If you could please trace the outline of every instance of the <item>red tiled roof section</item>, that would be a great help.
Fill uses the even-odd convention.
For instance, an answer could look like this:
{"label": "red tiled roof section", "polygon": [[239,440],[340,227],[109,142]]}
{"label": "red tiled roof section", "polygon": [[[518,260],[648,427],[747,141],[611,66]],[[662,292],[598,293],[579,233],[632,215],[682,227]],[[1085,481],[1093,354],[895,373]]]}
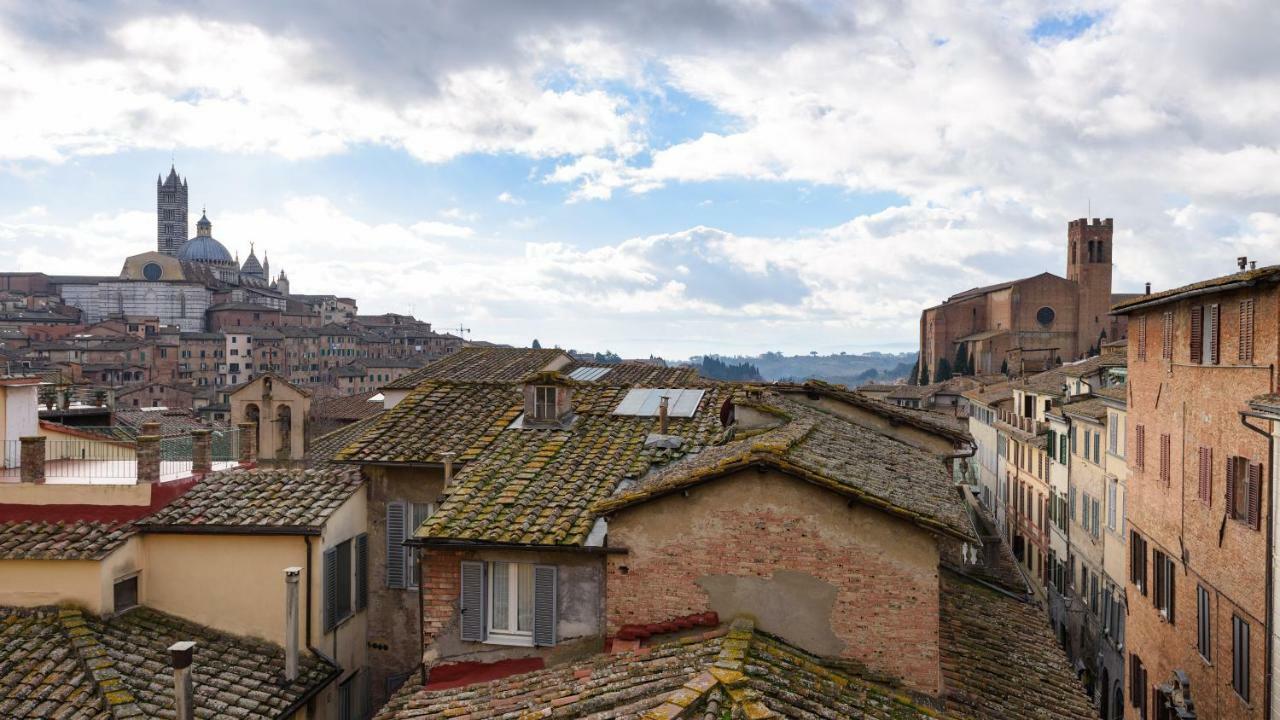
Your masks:
{"label": "red tiled roof section", "polygon": [[313,417],[325,419],[342,420],[360,420],[377,414],[383,410],[383,402],[369,400],[378,394],[375,390],[358,394],[317,399],[312,404],[311,413]]}
{"label": "red tiled roof section", "polygon": [[386,389],[412,389],[425,380],[452,381],[498,381],[515,382],[530,374],[543,369],[554,369],[553,365],[567,365],[572,359],[564,351],[553,349],[535,349],[484,347],[468,347],[459,350],[385,385]]}
{"label": "red tiled roof section", "polygon": [[214,473],[204,478],[183,496],[153,515],[139,522],[140,529],[161,532],[174,527],[223,527],[287,529],[297,531],[318,530],[332,513],[363,485],[360,472],[353,468],[327,468],[314,470],[282,469],[238,469]]}
{"label": "red tiled roof section", "polygon": [[13,560],[97,560],[107,556],[135,533],[132,524],[125,522],[100,522],[78,521],[74,522],[18,521],[0,523],[0,559]]}

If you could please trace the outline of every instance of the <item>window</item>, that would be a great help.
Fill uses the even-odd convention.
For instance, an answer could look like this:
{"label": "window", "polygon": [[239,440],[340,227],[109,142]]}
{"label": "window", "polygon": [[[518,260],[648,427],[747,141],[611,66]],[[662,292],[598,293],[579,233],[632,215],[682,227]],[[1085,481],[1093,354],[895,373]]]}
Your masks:
{"label": "window", "polygon": [[1207,662],[1212,660],[1211,639],[1211,619],[1209,595],[1207,589],[1202,586],[1197,585],[1197,649],[1199,653]]}
{"label": "window", "polygon": [[1175,599],[1175,578],[1176,572],[1172,558],[1158,550],[1152,550],[1152,557],[1154,568],[1153,587],[1154,585],[1153,602],[1156,608],[1168,622],[1174,623]]}
{"label": "window", "polygon": [[1253,359],[1254,337],[1254,299],[1245,299],[1240,302],[1239,315],[1238,360],[1243,363],[1251,363]]}
{"label": "window", "polygon": [[1262,473],[1262,464],[1250,462],[1247,458],[1237,456],[1228,457],[1226,473],[1226,499],[1228,511],[1232,518],[1243,523],[1256,530],[1260,528],[1260,496]]}
{"label": "window", "polygon": [[1113,455],[1118,454],[1118,432],[1119,428],[1114,415],[1109,417],[1108,428],[1108,452]]}
{"label": "window", "polygon": [[552,566],[502,561],[498,562],[463,561],[461,565],[460,635],[463,641],[488,642],[500,644],[550,646],[556,643],[558,568]]}
{"label": "window", "polygon": [[1135,429],[1136,442],[1135,440],[1136,448],[1134,461],[1136,467],[1140,469],[1144,467],[1145,459],[1145,429],[1143,425],[1137,425]]}
{"label": "window", "polygon": [[[434,503],[407,503],[406,507],[411,511],[411,521],[406,527],[405,538],[411,537],[419,526],[428,519],[434,510]],[[405,553],[408,564],[407,571],[407,583],[408,587],[416,589],[418,585],[419,571],[419,554],[411,548],[405,548]]]}
{"label": "window", "polygon": [[1190,359],[1192,363],[1209,364],[1219,364],[1219,304],[1191,307]]}
{"label": "window", "polygon": [[1165,433],[1160,435],[1159,456],[1159,480],[1164,483],[1167,488],[1170,484],[1170,471],[1171,453],[1170,446],[1171,442],[1169,434]]}
{"label": "window", "polygon": [[1097,573],[1091,572],[1089,576],[1089,608],[1092,613],[1096,615],[1099,613],[1100,605],[1100,599],[1099,576]]}
{"label": "window", "polygon": [[1166,312],[1163,314],[1162,331],[1162,358],[1167,359],[1172,359],[1173,321],[1173,312]]}
{"label": "window", "polygon": [[1107,525],[1108,529],[1114,532],[1117,528],[1118,483],[1117,478],[1110,478],[1107,483],[1108,487],[1107,518]]}
{"label": "window", "polygon": [[113,606],[114,612],[118,613],[138,605],[138,574],[115,581],[113,588]]}
{"label": "window", "polygon": [[1131,531],[1130,557],[1131,561],[1131,575],[1130,580],[1138,589],[1143,596],[1147,595],[1147,573],[1146,542],[1137,531]]}
{"label": "window", "polygon": [[1068,460],[1068,439],[1066,435],[1061,435],[1059,439],[1060,446],[1059,450],[1060,460],[1063,464],[1067,464]]}
{"label": "window", "polygon": [[1250,629],[1248,623],[1238,616],[1233,614],[1232,622],[1233,632],[1233,643],[1232,685],[1235,691],[1244,701],[1249,702],[1250,642]]}
{"label": "window", "polygon": [[534,407],[533,418],[536,420],[552,420],[557,417],[556,398],[556,387],[552,386],[534,386]]}
{"label": "window", "polygon": [[1138,318],[1136,330],[1136,352],[1138,360],[1146,360],[1146,315]]}
{"label": "window", "polygon": [[1101,464],[1101,454],[1100,450],[1101,444],[1101,432],[1093,432],[1093,460],[1095,464]]}
{"label": "window", "polygon": [[1130,698],[1131,706],[1138,709],[1138,717],[1143,720],[1147,720],[1147,695],[1146,691],[1147,681],[1147,673],[1139,657],[1135,654],[1130,654]]}
{"label": "window", "polygon": [[1207,505],[1211,505],[1212,487],[1212,448],[1200,447],[1198,455],[1198,496],[1200,501]]}
{"label": "window", "polygon": [[357,611],[364,609],[367,604],[367,534],[361,534],[325,550],[323,558],[324,593],[324,631],[329,632]]}

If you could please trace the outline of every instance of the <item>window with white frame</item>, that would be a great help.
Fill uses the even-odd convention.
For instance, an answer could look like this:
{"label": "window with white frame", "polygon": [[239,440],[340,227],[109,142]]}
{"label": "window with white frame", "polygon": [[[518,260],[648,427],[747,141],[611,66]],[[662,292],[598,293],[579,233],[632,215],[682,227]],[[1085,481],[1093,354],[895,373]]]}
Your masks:
{"label": "window with white frame", "polygon": [[506,562],[494,562],[489,564],[489,642],[532,643],[534,606],[534,566],[526,563]]}
{"label": "window with white frame", "polygon": [[533,415],[535,420],[552,420],[557,417],[556,398],[556,392],[557,388],[554,386],[534,386],[534,410]]}

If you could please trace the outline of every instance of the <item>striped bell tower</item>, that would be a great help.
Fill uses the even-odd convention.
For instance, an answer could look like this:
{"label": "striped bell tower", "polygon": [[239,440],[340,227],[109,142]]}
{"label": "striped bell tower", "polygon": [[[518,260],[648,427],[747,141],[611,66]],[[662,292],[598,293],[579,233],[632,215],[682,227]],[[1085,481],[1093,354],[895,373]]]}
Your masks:
{"label": "striped bell tower", "polygon": [[172,165],[167,178],[157,177],[157,251],[176,257],[179,248],[188,240],[188,188],[186,179],[181,179]]}

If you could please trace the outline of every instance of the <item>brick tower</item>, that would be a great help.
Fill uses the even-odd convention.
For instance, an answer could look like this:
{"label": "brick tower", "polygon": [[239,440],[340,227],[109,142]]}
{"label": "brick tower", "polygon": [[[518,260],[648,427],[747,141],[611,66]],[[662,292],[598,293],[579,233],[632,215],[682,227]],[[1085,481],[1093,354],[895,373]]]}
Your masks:
{"label": "brick tower", "polygon": [[1110,326],[1108,314],[1111,304],[1113,220],[1095,218],[1090,221],[1083,218],[1068,222],[1068,257],[1066,278],[1078,284],[1077,336],[1076,357],[1083,356],[1092,348],[1099,348],[1101,342],[1114,338],[1103,338],[1104,330]]}
{"label": "brick tower", "polygon": [[179,177],[172,165],[168,177],[162,180],[158,176],[157,183],[157,251],[173,256],[177,255],[178,250],[189,237],[187,217],[188,205],[188,188],[186,180]]}

